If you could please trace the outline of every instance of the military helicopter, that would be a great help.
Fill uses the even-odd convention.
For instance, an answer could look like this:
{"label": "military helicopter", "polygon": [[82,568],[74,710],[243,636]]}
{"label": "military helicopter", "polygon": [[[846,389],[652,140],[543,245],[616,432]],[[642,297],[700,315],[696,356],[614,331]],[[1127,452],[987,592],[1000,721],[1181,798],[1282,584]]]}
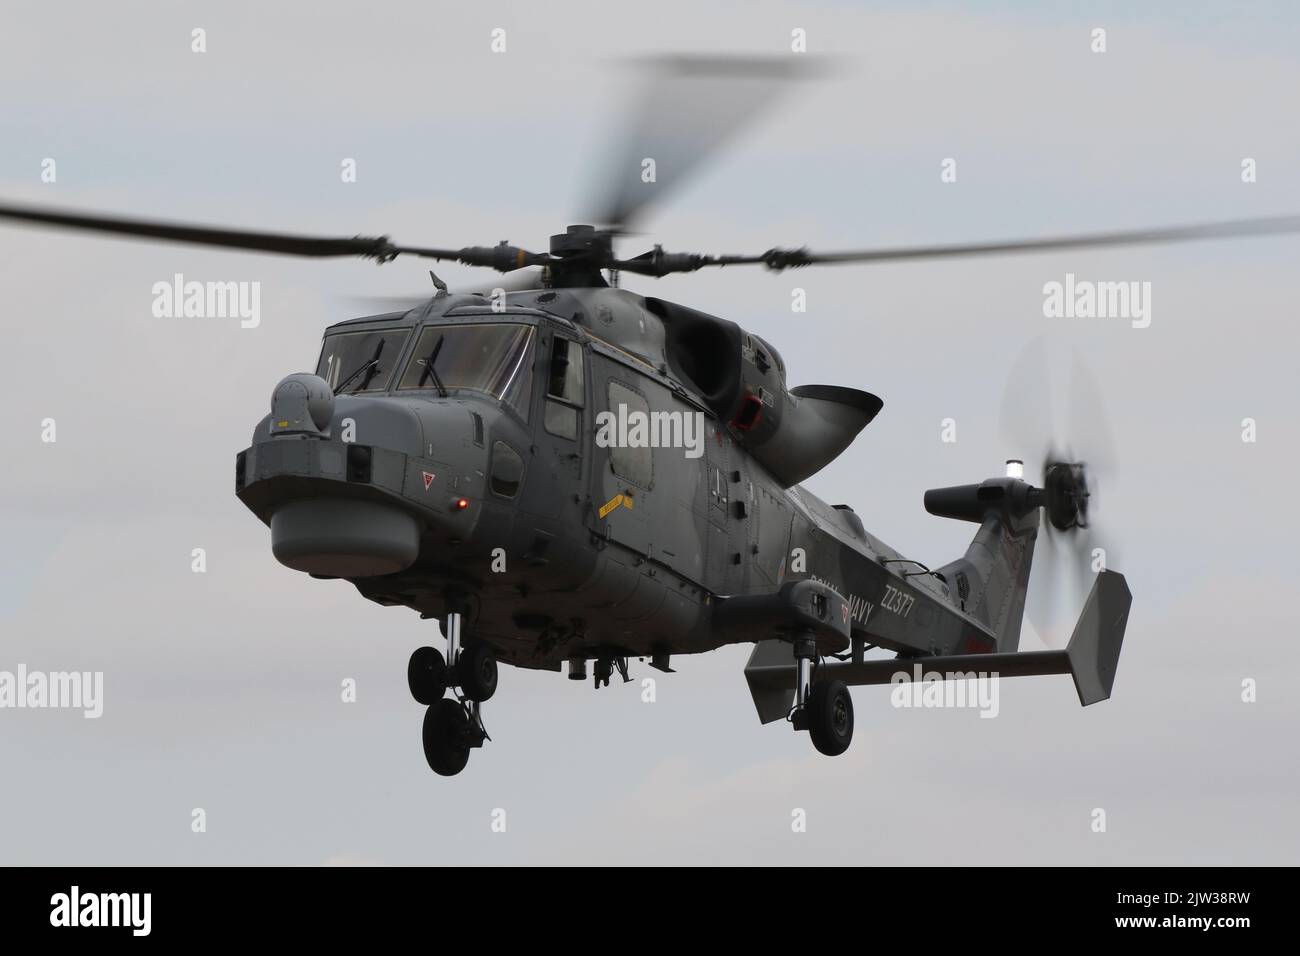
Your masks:
{"label": "military helicopter", "polygon": [[[384,237],[318,238],[0,205],[0,218],[111,234],[308,257],[428,257],[525,277],[522,282],[455,294],[432,272],[436,293],[394,309],[328,326],[315,370],[283,378],[233,470],[236,495],[270,530],[272,552],[283,565],[316,578],[349,581],[369,600],[440,622],[442,645],[417,648],[408,662],[409,692],[425,709],[422,747],[432,771],[454,776],[488,739],[482,708],[498,689],[498,664],[557,672],[604,687],[636,657],[667,673],[675,659],[738,643],[755,645],[744,672],[761,722],[786,719],[825,755],[843,754],[852,739],[855,715],[848,687],[907,678],[914,662],[941,676],[1071,674],[1084,706],[1110,697],[1131,601],[1124,575],[1110,568],[1097,574],[1066,648],[1022,653],[1018,647],[1041,512],[1049,531],[1069,541],[1090,525],[1087,464],[1050,452],[1033,484],[1017,460],[986,481],[925,492],[926,511],[979,526],[966,553],[934,570],[879,541],[848,505],[829,505],[799,485],[839,456],[882,409],[882,399],[851,386],[790,385],[780,351],[733,321],[617,286],[621,273],[655,278],[712,267],[758,265],[771,269],[1083,248],[1300,231],[1300,216],[1031,240],[826,253],[787,247],[740,255],[673,254],[658,246],[629,258],[615,252],[631,223],[664,190],[646,188],[640,158],[673,156],[684,173],[771,100],[771,81],[789,79],[789,68],[769,61],[678,59],[657,62],[645,119],[629,137],[594,225],[570,225],[542,253],[509,244],[447,248],[399,245]],[[705,122],[689,111],[726,103]],[[667,84],[687,84],[690,95],[662,95]],[[755,95],[727,99],[738,84]],[[868,660],[872,648],[896,656]]]}

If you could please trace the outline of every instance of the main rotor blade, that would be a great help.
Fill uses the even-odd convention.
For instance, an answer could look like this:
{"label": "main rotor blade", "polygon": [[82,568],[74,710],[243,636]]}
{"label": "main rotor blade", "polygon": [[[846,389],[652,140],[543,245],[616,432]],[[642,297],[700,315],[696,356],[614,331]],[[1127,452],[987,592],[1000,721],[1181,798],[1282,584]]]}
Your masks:
{"label": "main rotor blade", "polygon": [[[546,289],[541,268],[528,270],[470,285],[464,285],[452,290],[452,294],[466,293],[490,296],[498,288],[507,293],[540,290]],[[355,307],[365,309],[375,313],[404,312],[425,304],[435,295],[437,290],[431,290],[427,293],[354,295],[343,296],[343,300]]]}
{"label": "main rotor blade", "polygon": [[[631,108],[629,124],[610,153],[602,173],[593,177],[599,185],[587,211],[596,223],[623,232],[650,207],[682,184],[701,164],[714,155],[779,99],[795,80],[817,72],[815,61],[804,57],[728,57],[676,56],[653,58],[644,63],[646,73],[639,101]],[[650,182],[646,160],[654,161],[654,176]]]}
{"label": "main rotor blade", "polygon": [[394,245],[387,236],[332,238],[194,225],[128,218],[94,213],[66,212],[29,207],[0,204],[0,218],[44,226],[221,248],[239,249],[315,258],[355,256],[375,259],[382,263],[404,254],[493,268],[505,272],[550,261],[549,255],[540,255],[503,243],[494,247],[467,247],[456,250]]}
{"label": "main rotor blade", "polygon": [[422,295],[383,295],[349,294],[340,296],[338,300],[347,304],[347,308],[363,310],[359,314],[376,315],[400,312],[404,313],[425,304],[435,296],[433,292]]}
{"label": "main rotor blade", "polygon": [[42,225],[173,242],[313,257],[362,256],[379,258],[397,250],[384,237],[324,238],[143,220],[98,214],[58,211],[0,204],[0,218]]}
{"label": "main rotor blade", "polygon": [[1071,249],[1158,244],[1200,240],[1300,233],[1300,216],[1288,215],[1139,230],[1121,231],[998,242],[920,246],[828,253],[814,253],[805,248],[793,249],[772,249],[759,255],[745,256],[694,256],[694,268],[743,264],[763,264],[776,271],[810,265],[937,259],[971,256],[1042,252]]}
{"label": "main rotor blade", "polygon": [[541,267],[515,273],[505,277],[491,279],[476,283],[465,283],[452,290],[455,293],[467,293],[491,296],[496,289],[500,289],[507,293],[534,291],[547,288]]}

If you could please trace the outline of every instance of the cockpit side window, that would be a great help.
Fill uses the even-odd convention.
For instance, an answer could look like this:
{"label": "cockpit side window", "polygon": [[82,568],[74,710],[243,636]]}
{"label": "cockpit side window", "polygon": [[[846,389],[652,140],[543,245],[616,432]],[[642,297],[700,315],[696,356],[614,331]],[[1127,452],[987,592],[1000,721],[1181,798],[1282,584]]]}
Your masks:
{"label": "cockpit side window", "polygon": [[578,343],[558,335],[553,335],[551,352],[548,368],[548,382],[544,425],[547,431],[558,436],[576,440],[578,434],[580,410],[584,403],[584,377],[582,348]]}
{"label": "cockpit side window", "polygon": [[548,395],[580,407],[583,403],[583,389],[584,381],[581,351],[577,343],[557,335],[553,339],[553,345],[550,364]]}

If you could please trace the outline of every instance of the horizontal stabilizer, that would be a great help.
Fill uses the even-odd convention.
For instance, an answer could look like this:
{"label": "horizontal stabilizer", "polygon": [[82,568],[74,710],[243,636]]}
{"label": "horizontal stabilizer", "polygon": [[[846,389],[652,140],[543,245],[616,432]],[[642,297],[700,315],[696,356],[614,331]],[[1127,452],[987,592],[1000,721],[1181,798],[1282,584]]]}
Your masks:
{"label": "horizontal stabilizer", "polygon": [[796,682],[792,644],[778,639],[757,641],[745,668],[745,676],[761,723],[766,724],[787,716],[793,708]]}

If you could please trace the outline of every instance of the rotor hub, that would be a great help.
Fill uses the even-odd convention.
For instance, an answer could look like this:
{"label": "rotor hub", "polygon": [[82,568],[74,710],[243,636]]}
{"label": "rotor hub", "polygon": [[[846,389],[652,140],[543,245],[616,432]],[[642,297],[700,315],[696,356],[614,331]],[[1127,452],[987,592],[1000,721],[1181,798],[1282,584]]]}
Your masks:
{"label": "rotor hub", "polygon": [[1045,494],[1047,515],[1052,526],[1061,531],[1087,527],[1089,494],[1085,467],[1082,463],[1056,462],[1045,466],[1043,489]]}
{"label": "rotor hub", "polygon": [[609,232],[598,229],[590,225],[576,224],[567,226],[566,232],[550,236],[550,253],[554,256],[565,258],[580,255],[598,256],[609,251],[611,246]]}
{"label": "rotor hub", "polygon": [[612,232],[583,224],[569,225],[565,232],[551,236],[550,253],[552,258],[548,266],[551,285],[556,288],[589,287],[604,287],[607,283],[601,273],[602,269],[613,268]]}

